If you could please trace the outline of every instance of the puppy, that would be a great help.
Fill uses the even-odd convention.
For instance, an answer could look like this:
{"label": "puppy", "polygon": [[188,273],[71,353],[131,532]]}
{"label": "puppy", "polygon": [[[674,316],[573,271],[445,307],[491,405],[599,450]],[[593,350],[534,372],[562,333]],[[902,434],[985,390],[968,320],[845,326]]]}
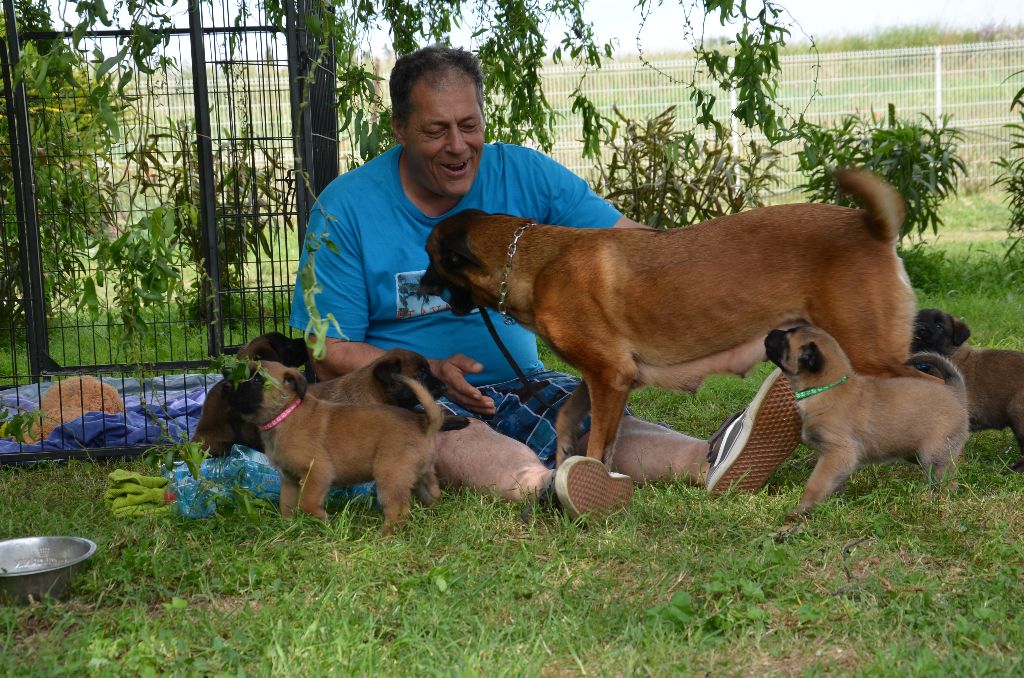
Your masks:
{"label": "puppy", "polygon": [[1011,468],[1014,472],[1024,472],[1024,352],[1007,350],[975,348],[965,344],[971,333],[966,323],[939,309],[927,308],[919,311],[916,317],[912,351],[932,351],[948,357],[960,369],[966,383],[971,431],[1011,427],[1016,439],[1021,457]]}
{"label": "puppy", "polygon": [[864,465],[899,459],[916,460],[922,465],[933,488],[941,481],[954,476],[956,463],[969,434],[964,381],[956,367],[938,354],[918,354],[913,357],[913,363],[927,362],[945,378],[945,383],[908,377],[878,378],[855,373],[847,357],[833,337],[818,327],[803,326],[786,331],[773,330],[764,341],[768,358],[781,368],[795,392],[803,423],[802,438],[807,445],[817,450],[819,457],[794,516],[803,515],[843,484],[851,473]]}
{"label": "puppy", "polygon": [[[242,420],[238,413],[228,408],[223,398],[224,382],[219,382],[212,387],[207,394],[196,429],[191,439],[209,449],[211,455],[220,456],[228,454],[233,444],[237,443],[261,450],[261,441],[258,429]],[[238,357],[279,362],[291,367],[300,367],[308,362],[308,353],[303,339],[291,339],[279,332],[271,332],[253,339],[238,350]]]}
{"label": "puppy", "polygon": [[670,231],[634,229],[579,229],[537,224],[528,219],[465,210],[436,224],[426,243],[430,262],[419,287],[426,294],[448,295],[453,312],[466,315],[479,305],[493,307],[542,337],[556,353],[581,371],[583,382],[558,414],[559,458],[574,453],[580,422],[589,410],[592,420],[587,455],[601,459],[611,453],[629,391],[649,384],[695,391],[706,376],[720,371],[742,375],[764,358],[763,338],[771,329],[814,323],[836,336],[859,371],[876,376],[923,376],[903,362],[910,344],[915,298],[895,247],[903,217],[903,202],[893,188],[871,174],[839,170],[836,183],[865,207],[861,210],[823,204],[794,204],[761,208]]}
{"label": "puppy", "polygon": [[224,398],[248,422],[259,427],[266,453],[280,472],[282,480],[280,508],[283,515],[292,516],[297,505],[304,512],[322,519],[327,518],[322,504],[328,489],[335,484],[347,485],[374,480],[385,518],[383,531],[387,533],[408,516],[412,491],[424,505],[433,505],[440,493],[434,466],[436,455],[435,439],[444,419],[441,408],[423,385],[414,379],[399,374],[395,375],[415,396],[424,409],[425,416],[391,405],[343,405],[324,400],[310,392],[301,371],[273,362],[249,362],[250,378],[236,385],[225,383]]}
{"label": "puppy", "polygon": [[[433,397],[438,398],[444,395],[446,387],[442,381],[433,375],[426,359],[417,353],[403,349],[392,349],[370,364],[347,375],[334,379],[309,385],[310,392],[319,398],[343,404],[388,404],[410,409],[420,404],[417,396],[396,376],[404,375],[419,381]],[[224,382],[218,382],[208,393],[192,440],[208,448],[212,456],[227,455],[235,442],[262,451],[262,442],[257,427],[244,421],[239,414],[226,405],[223,396]],[[251,359],[279,362],[289,367],[300,367],[309,359],[303,339],[288,339],[277,332],[257,338],[239,350],[239,355]],[[446,416],[441,430],[456,430],[469,424],[464,417]]]}

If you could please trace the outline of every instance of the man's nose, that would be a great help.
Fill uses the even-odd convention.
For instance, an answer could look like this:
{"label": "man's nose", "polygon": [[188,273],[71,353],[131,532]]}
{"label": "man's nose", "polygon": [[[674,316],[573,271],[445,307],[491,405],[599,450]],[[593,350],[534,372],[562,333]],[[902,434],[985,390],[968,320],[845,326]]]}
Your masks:
{"label": "man's nose", "polygon": [[448,131],[446,141],[446,150],[453,154],[460,154],[466,149],[467,145],[462,131],[457,126]]}

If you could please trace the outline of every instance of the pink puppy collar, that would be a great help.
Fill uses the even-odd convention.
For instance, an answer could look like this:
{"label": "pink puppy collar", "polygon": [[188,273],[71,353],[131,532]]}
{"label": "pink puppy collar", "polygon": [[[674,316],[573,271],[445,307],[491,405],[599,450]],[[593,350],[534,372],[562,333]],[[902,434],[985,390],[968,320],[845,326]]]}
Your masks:
{"label": "pink puppy collar", "polygon": [[286,408],[282,411],[272,420],[259,426],[260,431],[267,431],[274,428],[286,419],[291,414],[295,411],[302,402],[302,399],[296,399]]}

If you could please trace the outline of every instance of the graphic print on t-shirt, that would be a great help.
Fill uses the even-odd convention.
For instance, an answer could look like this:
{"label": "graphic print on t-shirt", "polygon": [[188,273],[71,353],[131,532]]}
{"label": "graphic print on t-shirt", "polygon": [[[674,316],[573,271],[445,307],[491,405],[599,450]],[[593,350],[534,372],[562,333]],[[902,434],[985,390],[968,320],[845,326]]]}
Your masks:
{"label": "graphic print on t-shirt", "polygon": [[439,296],[419,294],[418,287],[425,270],[415,271],[397,273],[395,277],[396,283],[396,297],[397,319],[404,319],[422,316],[450,309],[450,305]]}

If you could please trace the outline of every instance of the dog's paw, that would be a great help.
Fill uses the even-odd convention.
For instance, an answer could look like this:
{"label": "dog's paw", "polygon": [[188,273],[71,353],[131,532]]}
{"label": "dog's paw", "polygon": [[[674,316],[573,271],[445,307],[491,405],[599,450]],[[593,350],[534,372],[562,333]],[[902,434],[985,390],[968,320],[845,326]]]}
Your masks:
{"label": "dog's paw", "polygon": [[783,525],[776,529],[772,534],[772,539],[777,543],[786,543],[804,529],[806,523],[803,516],[796,518],[792,517],[796,514],[789,514],[786,519]]}

